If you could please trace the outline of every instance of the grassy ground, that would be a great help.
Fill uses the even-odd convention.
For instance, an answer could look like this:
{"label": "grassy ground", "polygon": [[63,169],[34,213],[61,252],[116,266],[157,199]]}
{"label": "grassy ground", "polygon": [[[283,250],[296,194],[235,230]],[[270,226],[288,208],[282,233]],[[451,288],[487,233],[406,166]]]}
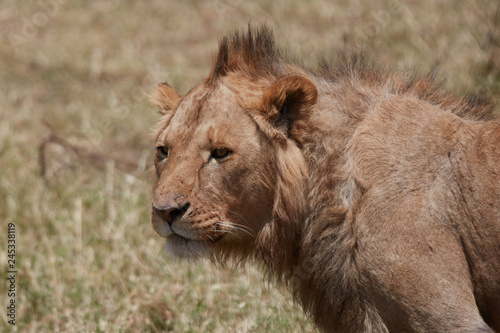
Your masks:
{"label": "grassy ground", "polygon": [[500,93],[500,6],[497,0],[393,1],[305,1],[287,0],[250,2],[241,0],[175,1],[26,1],[4,0],[0,6],[0,195],[0,278],[5,281],[7,262],[7,224],[12,221],[16,227],[16,326],[7,324],[8,284],[0,283],[0,331],[39,332],[161,332],[311,332],[313,328],[287,294],[279,291],[252,267],[239,270],[216,267],[209,262],[190,263],[173,261],[161,254],[162,241],[152,230],[149,222],[150,164],[153,148],[148,132],[158,117],[142,96],[158,82],[167,80],[182,93],[206,76],[220,36],[250,22],[266,22],[273,27],[279,40],[312,65],[316,64],[314,55],[325,55],[352,44],[369,48],[374,58],[389,64],[410,65],[423,71],[436,70],[447,79],[447,85],[459,94],[470,90],[491,96],[499,105]]}

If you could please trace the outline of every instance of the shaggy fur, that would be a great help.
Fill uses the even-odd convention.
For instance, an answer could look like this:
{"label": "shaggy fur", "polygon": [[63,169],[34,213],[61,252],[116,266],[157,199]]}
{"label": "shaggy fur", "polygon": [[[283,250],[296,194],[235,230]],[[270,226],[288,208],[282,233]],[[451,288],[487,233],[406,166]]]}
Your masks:
{"label": "shaggy fur", "polygon": [[157,155],[152,214],[153,228],[167,240],[167,249],[176,256],[186,257],[209,256],[220,261],[254,259],[264,264],[271,275],[288,286],[305,310],[322,330],[329,332],[489,332],[500,329],[500,122],[493,117],[491,103],[469,96],[457,98],[440,88],[432,77],[388,70],[371,65],[358,56],[339,56],[336,62],[325,62],[315,72],[287,59],[275,44],[269,29],[263,27],[223,37],[210,76],[181,98],[167,83],[159,86],[152,99],[163,115],[156,134]]}

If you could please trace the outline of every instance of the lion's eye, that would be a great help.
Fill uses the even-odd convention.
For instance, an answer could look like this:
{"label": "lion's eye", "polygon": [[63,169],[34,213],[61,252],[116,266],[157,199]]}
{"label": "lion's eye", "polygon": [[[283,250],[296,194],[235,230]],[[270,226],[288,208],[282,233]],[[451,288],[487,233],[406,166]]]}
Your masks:
{"label": "lion's eye", "polygon": [[211,155],[213,158],[220,159],[227,157],[231,152],[229,149],[225,148],[218,148],[213,150]]}
{"label": "lion's eye", "polygon": [[161,146],[157,147],[157,159],[160,161],[166,159],[168,156],[168,148],[166,147]]}

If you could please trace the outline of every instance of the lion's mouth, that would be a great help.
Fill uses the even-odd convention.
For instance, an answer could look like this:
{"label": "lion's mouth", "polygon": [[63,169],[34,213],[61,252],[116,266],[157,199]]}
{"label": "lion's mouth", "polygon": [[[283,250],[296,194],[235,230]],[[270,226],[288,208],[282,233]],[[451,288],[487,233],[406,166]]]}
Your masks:
{"label": "lion's mouth", "polygon": [[165,240],[165,247],[166,251],[176,257],[193,258],[207,256],[213,250],[212,245],[219,242],[223,239],[227,232],[224,228],[220,228],[217,224],[213,224],[213,229],[208,232],[203,227],[199,230],[189,228],[191,223],[185,221],[181,221],[180,217],[177,217],[170,222],[160,215],[155,213],[153,216],[153,225],[155,229]]}
{"label": "lion's mouth", "polygon": [[214,243],[218,242],[223,238],[224,234],[222,234],[216,237],[212,237],[208,236],[210,238],[206,240],[196,239],[195,239],[188,237],[182,235],[172,230],[172,234],[166,237],[168,242],[170,238],[175,239],[177,240],[175,241],[182,241],[187,243],[190,242],[200,242],[208,244],[209,243]]}
{"label": "lion's mouth", "polygon": [[168,253],[170,253],[176,257],[189,258],[193,259],[194,258],[205,257],[209,254],[211,250],[210,245],[219,241],[223,238],[223,235],[219,236],[219,237],[207,240],[203,240],[187,238],[183,236],[176,233],[173,233],[166,238],[166,249]]}
{"label": "lion's mouth", "polygon": [[188,242],[193,241],[197,241],[185,237],[176,233],[173,233],[167,237],[167,241],[172,240],[179,241],[183,241],[187,243]]}
{"label": "lion's mouth", "polygon": [[213,230],[208,233],[199,233],[194,230],[191,230],[181,226],[183,225],[175,224],[176,220],[169,224],[170,234],[166,237],[168,242],[168,238],[172,237],[178,241],[182,241],[186,243],[195,242],[200,242],[208,244],[219,242],[223,238],[225,234],[222,229],[220,231],[217,225],[215,225]]}

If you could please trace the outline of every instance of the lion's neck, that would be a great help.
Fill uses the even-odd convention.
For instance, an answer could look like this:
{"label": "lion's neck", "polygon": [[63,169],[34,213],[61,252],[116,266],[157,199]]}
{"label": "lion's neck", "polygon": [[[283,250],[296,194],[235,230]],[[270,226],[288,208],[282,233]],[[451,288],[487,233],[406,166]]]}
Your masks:
{"label": "lion's neck", "polygon": [[[354,285],[357,275],[355,252],[356,240],[354,226],[351,217],[362,191],[355,183],[352,177],[348,158],[349,142],[356,128],[373,101],[375,97],[363,95],[361,92],[349,91],[355,100],[356,110],[349,109],[346,105],[353,105],[353,100],[347,100],[345,88],[319,83],[320,93],[318,102],[309,120],[309,129],[302,135],[301,148],[308,165],[307,201],[309,205],[297,248],[297,256],[291,279],[291,286],[306,310],[317,318],[330,318],[328,323],[323,323],[327,328],[342,324],[342,318],[360,314],[347,314],[346,311],[365,311],[359,300],[349,291],[357,289]],[[321,315],[327,311],[329,316]]]}

